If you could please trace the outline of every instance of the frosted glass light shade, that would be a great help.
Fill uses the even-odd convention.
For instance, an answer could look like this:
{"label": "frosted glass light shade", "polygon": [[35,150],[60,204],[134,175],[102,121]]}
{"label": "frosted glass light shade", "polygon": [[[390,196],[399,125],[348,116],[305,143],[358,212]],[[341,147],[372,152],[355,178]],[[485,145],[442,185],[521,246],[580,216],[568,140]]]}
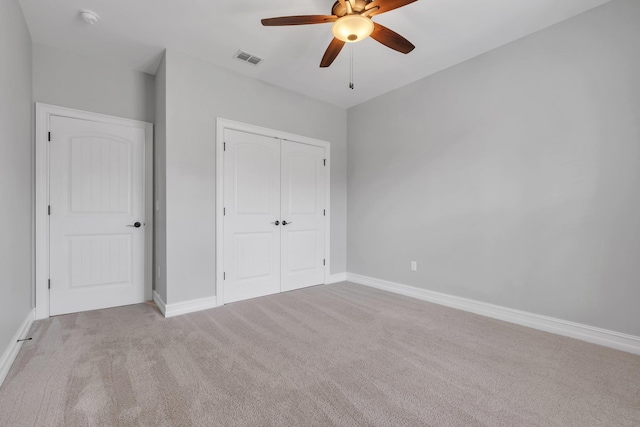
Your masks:
{"label": "frosted glass light shade", "polygon": [[353,43],[367,38],[374,31],[374,25],[370,18],[358,15],[346,15],[335,21],[332,27],[333,36],[342,41]]}

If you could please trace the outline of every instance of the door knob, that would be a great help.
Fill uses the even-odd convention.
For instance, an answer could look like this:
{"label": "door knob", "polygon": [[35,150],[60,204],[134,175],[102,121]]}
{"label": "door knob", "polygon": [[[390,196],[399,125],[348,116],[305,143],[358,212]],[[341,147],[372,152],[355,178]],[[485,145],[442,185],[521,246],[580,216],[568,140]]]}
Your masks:
{"label": "door knob", "polygon": [[127,227],[133,227],[137,228],[141,227],[141,223],[140,222],[136,222],[132,225],[127,225]]}
{"label": "door knob", "polygon": [[292,222],[288,222],[285,220],[283,220],[282,223],[283,226],[285,226],[289,224],[292,224]]}
{"label": "door knob", "polygon": [[275,224],[276,226],[280,225],[280,223],[277,219],[276,221],[271,223],[271,224]]}

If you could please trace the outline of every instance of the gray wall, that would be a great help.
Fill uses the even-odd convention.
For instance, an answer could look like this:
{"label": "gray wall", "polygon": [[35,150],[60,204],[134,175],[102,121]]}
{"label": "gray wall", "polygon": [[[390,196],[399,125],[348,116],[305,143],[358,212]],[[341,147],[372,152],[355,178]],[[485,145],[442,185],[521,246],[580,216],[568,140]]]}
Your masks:
{"label": "gray wall", "polygon": [[155,109],[154,94],[154,76],[137,71],[84,57],[68,51],[33,43],[33,101],[130,119],[153,122]]}
{"label": "gray wall", "polygon": [[[640,189],[640,1],[618,0],[348,110],[348,271],[387,280],[640,336]],[[411,260],[418,261],[418,272],[410,272]]]}
{"label": "gray wall", "polygon": [[26,318],[32,307],[32,271],[33,235],[32,231],[33,181],[33,168],[31,69],[32,65],[31,52],[31,38],[17,0],[0,1],[0,199],[0,357],[8,347],[12,338]]}
{"label": "gray wall", "polygon": [[166,60],[163,55],[155,76],[155,116],[156,122],[154,128],[154,224],[155,231],[154,246],[154,289],[159,294],[163,301],[167,301],[166,284],[166,275],[164,271],[166,267],[166,155]]}
{"label": "gray wall", "polygon": [[166,53],[166,124],[166,166],[167,304],[215,295],[215,134],[217,117],[243,122],[324,140],[331,141],[331,249],[332,273],[345,272],[346,261],[346,111],[342,109],[227,70],[170,49]]}

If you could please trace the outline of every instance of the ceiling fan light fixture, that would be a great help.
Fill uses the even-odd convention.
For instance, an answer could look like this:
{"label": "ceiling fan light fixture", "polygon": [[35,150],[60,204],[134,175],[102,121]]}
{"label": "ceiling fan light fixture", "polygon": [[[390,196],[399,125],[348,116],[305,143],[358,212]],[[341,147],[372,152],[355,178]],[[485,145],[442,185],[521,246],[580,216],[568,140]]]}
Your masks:
{"label": "ceiling fan light fixture", "polygon": [[370,36],[374,29],[374,24],[370,18],[358,15],[346,15],[336,20],[332,27],[332,32],[335,38],[348,43],[352,43],[360,41]]}

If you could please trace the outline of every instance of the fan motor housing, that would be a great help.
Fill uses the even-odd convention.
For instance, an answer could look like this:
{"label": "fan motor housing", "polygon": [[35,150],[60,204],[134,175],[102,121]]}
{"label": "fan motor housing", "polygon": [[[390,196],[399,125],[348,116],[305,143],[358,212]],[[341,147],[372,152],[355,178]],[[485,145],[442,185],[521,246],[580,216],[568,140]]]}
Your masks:
{"label": "fan motor housing", "polygon": [[[340,2],[336,1],[332,8],[332,14],[341,17],[347,14],[347,9],[340,4]],[[374,0],[355,0],[355,5],[353,8],[354,12],[358,13],[362,12],[365,8],[367,4],[371,3]]]}

